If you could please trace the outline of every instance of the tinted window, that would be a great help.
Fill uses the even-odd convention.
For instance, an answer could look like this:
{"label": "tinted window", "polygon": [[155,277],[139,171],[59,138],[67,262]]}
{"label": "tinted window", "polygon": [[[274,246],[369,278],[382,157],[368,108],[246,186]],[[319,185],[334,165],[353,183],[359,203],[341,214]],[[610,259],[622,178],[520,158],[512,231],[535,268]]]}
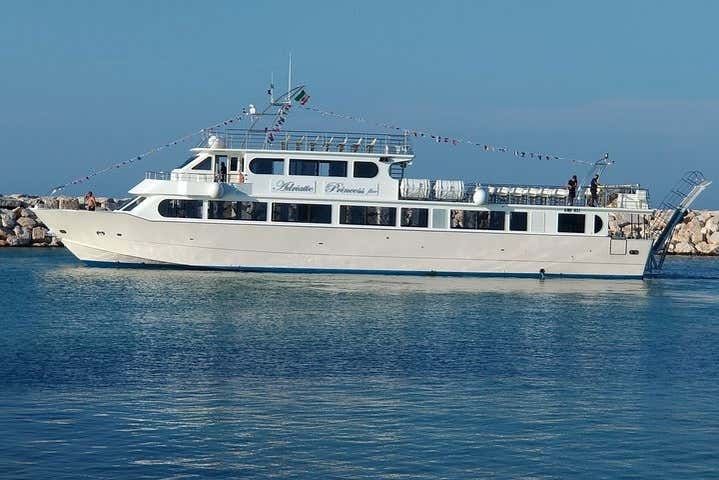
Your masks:
{"label": "tinted window", "polygon": [[250,163],[250,172],[257,174],[269,174],[280,175],[284,174],[284,160],[280,159],[266,158],[255,158]]}
{"label": "tinted window", "polygon": [[601,217],[597,215],[595,215],[594,222],[594,234],[598,233],[602,230],[603,226],[603,221]]}
{"label": "tinted window", "polygon": [[420,208],[401,208],[401,226],[406,227],[428,227],[428,209]]}
{"label": "tinted window", "polygon": [[274,203],[272,210],[272,221],[279,222],[325,223],[331,223],[331,205],[307,204],[281,203]]}
{"label": "tinted window", "polygon": [[206,157],[205,159],[198,164],[193,167],[192,170],[211,170],[211,165],[212,157]]}
{"label": "tinted window", "polygon": [[558,232],[567,233],[585,233],[585,214],[570,214],[560,213],[558,216]]}
{"label": "tinted window", "polygon": [[290,159],[290,174],[293,175],[318,176],[341,177],[347,177],[347,162],[341,161],[302,160],[294,159]]}
{"label": "tinted window", "polygon": [[213,219],[238,220],[266,221],[267,217],[267,203],[263,202],[251,202],[213,201],[209,202],[208,218]]}
{"label": "tinted window", "polygon": [[527,212],[510,212],[510,225],[509,227],[511,231],[527,231],[528,221],[528,216]]}
{"label": "tinted window", "polygon": [[357,178],[372,178],[376,176],[378,172],[378,168],[376,164],[371,162],[354,162],[353,172],[353,176]]}
{"label": "tinted window", "polygon": [[202,213],[203,201],[199,200],[167,199],[160,201],[158,208],[159,214],[164,217],[183,218],[202,218]]}
{"label": "tinted window", "polygon": [[464,229],[499,230],[505,230],[505,213],[498,211],[489,211],[451,210],[451,228]]}
{"label": "tinted window", "polygon": [[129,202],[121,208],[118,210],[123,211],[129,211],[133,210],[147,198],[145,197],[139,196],[141,197],[136,197]]}
{"label": "tinted window", "polygon": [[181,164],[178,168],[182,168],[186,166],[190,163],[197,158],[197,154],[190,156],[186,161]]}
{"label": "tinted window", "polygon": [[371,225],[392,226],[396,225],[396,209],[389,207],[361,206],[356,206],[340,205],[340,218],[339,222],[342,224]]}

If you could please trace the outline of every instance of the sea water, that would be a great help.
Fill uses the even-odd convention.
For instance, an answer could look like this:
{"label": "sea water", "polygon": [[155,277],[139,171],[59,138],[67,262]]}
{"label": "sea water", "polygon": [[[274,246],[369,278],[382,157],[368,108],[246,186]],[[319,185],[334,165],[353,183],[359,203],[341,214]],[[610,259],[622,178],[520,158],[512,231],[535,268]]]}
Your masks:
{"label": "sea water", "polygon": [[719,478],[719,259],[667,259],[665,277],[641,281],[497,279],[279,274],[85,267],[63,250],[3,249],[0,254],[0,478],[90,478],[345,478],[349,479],[574,478]]}

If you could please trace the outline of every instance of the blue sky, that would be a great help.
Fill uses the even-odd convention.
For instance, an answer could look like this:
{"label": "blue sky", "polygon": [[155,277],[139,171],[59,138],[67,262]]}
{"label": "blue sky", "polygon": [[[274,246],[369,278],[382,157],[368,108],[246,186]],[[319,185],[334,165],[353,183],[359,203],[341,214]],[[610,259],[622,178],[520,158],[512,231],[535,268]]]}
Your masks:
{"label": "blue sky", "polygon": [[[696,169],[719,181],[719,95],[718,2],[443,1],[383,2],[222,2],[139,1],[135,2],[1,2],[0,7],[0,144],[0,192],[46,193],[52,186],[135,155],[151,147],[236,114],[248,103],[261,104],[272,71],[278,84],[284,84],[288,51],[293,53],[296,80],[307,83],[314,106],[446,135],[593,160],[608,151],[617,164],[606,173],[605,182],[639,182],[650,187],[656,202],[685,170]],[[463,146],[451,147],[417,140],[412,176],[520,183],[562,183],[581,168],[565,162],[531,161]],[[69,191],[78,194],[90,188],[100,194],[120,195],[140,180],[145,170],[167,170],[188,156],[182,146]],[[367,126],[339,120],[319,121],[306,112],[290,116],[290,127],[314,126],[366,130]],[[705,208],[719,208],[719,182],[698,203]]]}

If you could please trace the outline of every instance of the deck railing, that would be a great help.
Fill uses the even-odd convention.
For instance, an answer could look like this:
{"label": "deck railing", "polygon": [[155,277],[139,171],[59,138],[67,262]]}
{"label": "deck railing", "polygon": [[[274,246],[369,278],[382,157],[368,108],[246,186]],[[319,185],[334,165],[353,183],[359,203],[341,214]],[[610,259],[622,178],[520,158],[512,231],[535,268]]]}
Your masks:
{"label": "deck railing", "polygon": [[272,150],[317,151],[352,153],[370,153],[394,155],[411,155],[413,151],[408,135],[402,135],[360,132],[328,132],[304,130],[274,132],[270,131],[236,129],[208,130],[205,140],[205,146],[213,135],[219,140],[218,147],[237,149]]}
{"label": "deck railing", "polygon": [[[589,188],[582,188],[572,203],[569,203],[569,192],[566,186],[498,184],[484,184],[472,182],[464,182],[464,195],[453,202],[472,203],[475,192],[478,186],[486,192],[486,203],[491,204],[549,205],[586,206],[591,205],[591,194]],[[636,208],[645,208],[649,204],[648,192],[637,185],[603,185],[599,187],[597,202],[594,206],[601,207]],[[399,198],[405,200],[449,201],[435,196],[437,180],[431,180],[429,184],[429,195],[425,198],[409,198],[400,194]],[[636,201],[630,201],[620,194],[639,195]]]}

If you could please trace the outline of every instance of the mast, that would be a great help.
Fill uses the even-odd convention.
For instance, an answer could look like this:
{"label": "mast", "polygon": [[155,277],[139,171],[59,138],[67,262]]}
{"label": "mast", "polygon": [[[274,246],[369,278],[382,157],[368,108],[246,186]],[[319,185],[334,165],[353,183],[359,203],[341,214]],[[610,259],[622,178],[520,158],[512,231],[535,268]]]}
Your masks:
{"label": "mast", "polygon": [[287,101],[288,105],[291,102],[290,93],[292,89],[292,54],[293,53],[289,52],[289,56],[288,75],[288,88]]}

